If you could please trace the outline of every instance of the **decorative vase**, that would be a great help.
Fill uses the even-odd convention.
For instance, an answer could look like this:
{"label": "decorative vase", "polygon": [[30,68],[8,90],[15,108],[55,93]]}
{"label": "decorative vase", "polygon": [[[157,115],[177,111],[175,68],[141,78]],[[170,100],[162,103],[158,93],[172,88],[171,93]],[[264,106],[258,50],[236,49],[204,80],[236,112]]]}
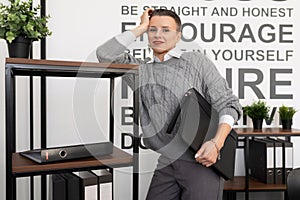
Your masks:
{"label": "decorative vase", "polygon": [[256,130],[261,130],[262,129],[263,119],[252,119],[253,125],[253,129]]}
{"label": "decorative vase", "polygon": [[282,128],[285,129],[289,130],[290,129],[291,129],[293,123],[292,120],[281,120],[282,124]]}
{"label": "decorative vase", "polygon": [[7,42],[8,46],[9,57],[14,58],[29,58],[32,42],[32,40],[24,37],[22,36],[18,36],[20,37],[16,37],[15,40],[12,41],[12,43]]}

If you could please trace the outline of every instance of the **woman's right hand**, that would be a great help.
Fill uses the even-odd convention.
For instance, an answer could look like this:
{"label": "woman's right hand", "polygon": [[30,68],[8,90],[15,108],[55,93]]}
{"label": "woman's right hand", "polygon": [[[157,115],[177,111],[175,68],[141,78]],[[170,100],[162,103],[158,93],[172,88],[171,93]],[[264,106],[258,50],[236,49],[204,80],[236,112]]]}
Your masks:
{"label": "woman's right hand", "polygon": [[137,37],[138,37],[148,30],[150,13],[154,10],[153,8],[150,8],[146,9],[143,13],[140,18],[140,25],[135,28],[131,30],[135,35]]}
{"label": "woman's right hand", "polygon": [[148,27],[149,25],[149,21],[150,13],[155,9],[151,8],[149,8],[145,10],[141,16],[140,19],[141,22],[140,23],[141,26],[145,26]]}

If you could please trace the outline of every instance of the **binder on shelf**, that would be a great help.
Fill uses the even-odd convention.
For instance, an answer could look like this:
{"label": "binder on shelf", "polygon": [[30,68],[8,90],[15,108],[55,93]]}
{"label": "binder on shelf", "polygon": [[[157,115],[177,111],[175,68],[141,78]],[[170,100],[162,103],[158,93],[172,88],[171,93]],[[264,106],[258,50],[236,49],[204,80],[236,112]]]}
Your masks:
{"label": "binder on shelf", "polygon": [[67,146],[48,148],[38,149],[21,152],[20,153],[21,155],[26,157],[38,163],[48,163],[76,159],[89,157],[100,156],[108,155],[112,153],[113,149],[113,144],[110,142],[99,142],[101,143],[84,144]]}
{"label": "binder on shelf", "polygon": [[273,184],[274,182],[274,143],[255,138],[249,141],[249,152],[250,156],[249,162],[250,176],[258,180],[268,184]]}
{"label": "binder on shelf", "polygon": [[91,172],[95,174],[97,177],[97,183],[98,181],[97,188],[97,194],[99,198],[99,199],[106,200],[112,200],[113,198],[113,187],[112,183],[113,179],[111,172],[105,169],[100,169],[102,170],[91,170]]}
{"label": "binder on shelf", "polygon": [[81,196],[82,200],[97,200],[97,187],[96,190],[94,186],[97,185],[97,179],[96,175],[88,171],[82,171],[80,172],[73,172],[80,180],[80,184]]}
{"label": "binder on shelf", "polygon": [[288,174],[290,173],[293,168],[293,164],[294,164],[293,160],[294,156],[293,143],[288,141],[284,141],[283,146],[284,144],[284,154],[283,152],[284,158],[284,164],[285,162],[284,169],[284,177],[283,182],[286,183]]}
{"label": "binder on shelf", "polygon": [[279,141],[272,138],[266,138],[262,139],[268,142],[268,141],[272,143],[273,143],[274,147],[274,183],[277,184],[282,184],[283,182],[283,143]]}
{"label": "binder on shelf", "polygon": [[104,200],[108,200],[112,199],[112,174],[108,171],[105,169],[102,169],[98,170],[74,172],[72,173],[75,175],[79,178],[81,194],[81,199],[84,200],[100,200],[100,199]]}
{"label": "binder on shelf", "polygon": [[98,170],[91,170],[92,173],[96,175],[98,179],[98,183],[108,183],[112,182],[112,173],[110,172],[106,169],[100,169]]}
{"label": "binder on shelf", "polygon": [[54,174],[51,176],[50,189],[50,199],[53,200],[66,200],[67,195],[66,192],[66,182],[64,178],[59,174]]}
{"label": "binder on shelf", "polygon": [[289,173],[293,168],[293,143],[289,141],[278,138],[275,139],[283,144],[283,177],[283,182],[285,185],[287,178],[287,176]]}
{"label": "binder on shelf", "polygon": [[60,175],[65,179],[66,183],[66,200],[83,200],[83,193],[80,185],[80,181],[79,177],[72,173],[64,173]]}

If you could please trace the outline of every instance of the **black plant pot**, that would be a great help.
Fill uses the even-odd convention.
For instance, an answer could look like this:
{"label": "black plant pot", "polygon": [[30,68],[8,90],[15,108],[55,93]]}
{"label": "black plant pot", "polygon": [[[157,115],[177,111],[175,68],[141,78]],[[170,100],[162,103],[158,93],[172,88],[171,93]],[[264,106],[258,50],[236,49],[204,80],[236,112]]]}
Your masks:
{"label": "black plant pot", "polygon": [[285,129],[290,130],[292,126],[293,123],[292,120],[282,120],[282,128]]}
{"label": "black plant pot", "polygon": [[12,43],[7,42],[8,46],[9,57],[14,58],[29,58],[32,42],[32,40],[24,37],[23,36],[19,36],[19,37],[12,41]]}
{"label": "black plant pot", "polygon": [[256,130],[262,130],[263,119],[252,119],[253,125],[253,129]]}

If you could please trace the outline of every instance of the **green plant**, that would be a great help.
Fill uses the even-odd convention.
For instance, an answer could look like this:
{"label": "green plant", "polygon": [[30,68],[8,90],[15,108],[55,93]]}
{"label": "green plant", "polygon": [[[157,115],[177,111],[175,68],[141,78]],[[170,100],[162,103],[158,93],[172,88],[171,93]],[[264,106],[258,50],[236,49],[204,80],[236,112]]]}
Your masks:
{"label": "green plant", "polygon": [[278,110],[281,120],[292,120],[294,115],[297,111],[298,110],[296,110],[292,107],[288,107],[284,105],[283,104],[280,108],[279,106],[279,112]]}
{"label": "green plant", "polygon": [[40,4],[36,7],[32,7],[32,0],[25,1],[15,0],[9,0],[10,5],[4,5],[2,2],[0,5],[0,38],[7,40],[10,44],[17,36],[23,36],[26,38],[32,39],[34,41],[43,38],[52,34],[46,25],[51,15],[41,17],[37,15],[40,8]]}
{"label": "green plant", "polygon": [[268,119],[269,117],[269,113],[270,107],[266,105],[266,102],[259,100],[254,102],[250,105],[248,105],[244,107],[244,113],[251,118],[256,120],[259,119]]}

